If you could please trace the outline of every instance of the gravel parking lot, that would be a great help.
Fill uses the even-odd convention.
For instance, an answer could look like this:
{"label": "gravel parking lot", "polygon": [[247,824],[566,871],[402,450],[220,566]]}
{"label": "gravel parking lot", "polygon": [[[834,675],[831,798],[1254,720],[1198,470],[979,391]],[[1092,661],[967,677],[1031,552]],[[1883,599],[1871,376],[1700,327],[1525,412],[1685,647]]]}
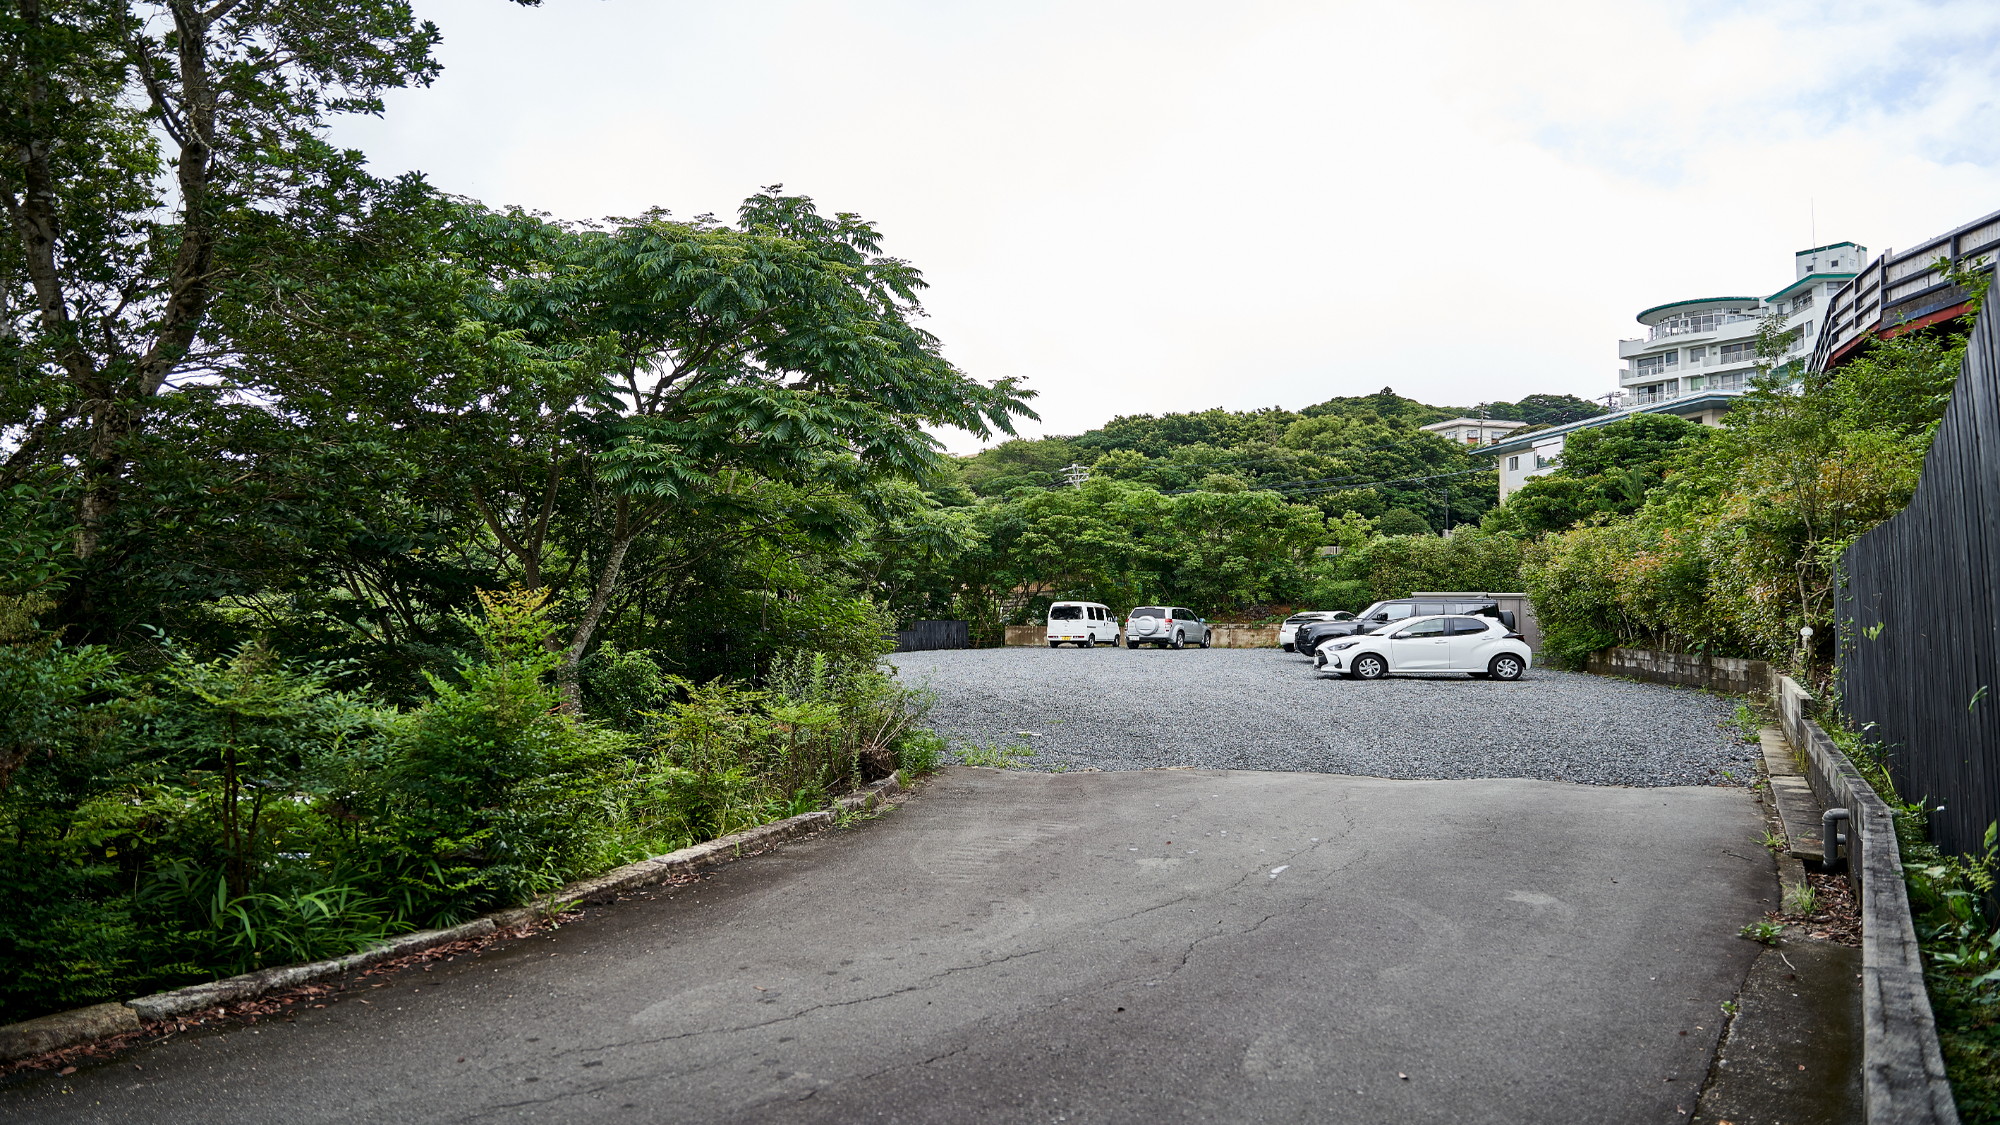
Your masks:
{"label": "gravel parking lot", "polygon": [[905,681],[936,692],[932,724],[956,746],[1025,742],[1036,751],[1024,768],[1128,770],[1174,766],[1329,773],[1412,779],[1529,778],[1588,784],[1639,786],[1727,784],[1755,776],[1756,749],[1724,723],[1735,713],[1733,700],[1687,689],[1536,668],[1517,683],[1416,677],[1364,682],[1319,678],[1305,658],[1275,650],[1013,648],[902,653],[891,657]]}

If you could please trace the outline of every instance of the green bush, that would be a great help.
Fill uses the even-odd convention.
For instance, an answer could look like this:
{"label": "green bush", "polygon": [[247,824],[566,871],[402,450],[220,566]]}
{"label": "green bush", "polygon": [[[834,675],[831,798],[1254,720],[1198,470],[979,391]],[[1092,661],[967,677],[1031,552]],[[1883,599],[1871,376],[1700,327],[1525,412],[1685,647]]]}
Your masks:
{"label": "green bush", "polygon": [[941,741],[918,727],[931,701],[880,671],[866,643],[844,654],[807,651],[776,657],[763,687],[663,675],[648,653],[611,651],[596,666],[595,705],[621,715],[623,731],[561,709],[540,594],[486,595],[483,615],[464,624],[482,647],[451,679],[433,677],[431,698],[405,711],[376,708],[331,687],[340,669],[290,662],[258,643],[205,662],[169,649],[150,676],[125,676],[101,650],[69,648],[37,629],[20,598],[0,637],[0,680],[37,705],[34,715],[0,714],[0,732],[19,766],[0,788],[0,829],[14,845],[0,853],[0,890],[16,907],[0,914],[0,1021],[270,965],[341,955],[388,935],[523,901],[566,880],[826,805],[831,795],[898,768],[931,769]]}
{"label": "green bush", "polygon": [[1519,589],[1522,543],[1512,535],[1484,533],[1469,527],[1448,536],[1422,534],[1379,537],[1330,558],[1310,593],[1314,607],[1359,610],[1375,600],[1404,597],[1421,590],[1438,590],[1499,592]]}
{"label": "green bush", "polygon": [[459,684],[433,680],[434,699],[396,719],[387,732],[386,768],[379,773],[375,812],[383,827],[378,858],[399,885],[405,910],[430,919],[451,918],[525,899],[579,873],[589,836],[608,811],[612,773],[630,739],[559,711],[560,698],[549,681],[558,657],[543,644],[552,627],[542,613],[539,593],[481,597],[488,614],[478,625],[485,659],[464,666]]}

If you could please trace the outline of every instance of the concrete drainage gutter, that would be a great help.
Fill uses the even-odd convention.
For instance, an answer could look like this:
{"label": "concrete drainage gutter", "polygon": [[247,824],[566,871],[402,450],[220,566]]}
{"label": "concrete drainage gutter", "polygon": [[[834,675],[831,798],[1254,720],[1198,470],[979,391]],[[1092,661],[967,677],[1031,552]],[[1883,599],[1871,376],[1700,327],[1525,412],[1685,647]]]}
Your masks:
{"label": "concrete drainage gutter", "polygon": [[144,1025],[354,972],[388,960],[524,924],[537,916],[578,903],[610,901],[616,895],[729,862],[747,851],[829,827],[842,814],[871,809],[903,788],[899,775],[895,774],[835,801],[830,808],[778,821],[635,863],[569,885],[528,905],[493,912],[454,927],[403,934],[353,954],[330,960],[273,968],[124,1001],[100,1004],[0,1026],[0,1062],[12,1061],[143,1029]]}
{"label": "concrete drainage gutter", "polygon": [[1847,810],[1847,875],[1859,898],[1862,928],[1863,1092],[1866,1122],[1917,1125],[1956,1125],[1959,1119],[1945,1072],[1902,871],[1892,811],[1820,726],[1805,716],[1812,698],[1792,678],[1773,674],[1771,695],[1787,739],[1805,760],[1808,777],[1823,807]]}

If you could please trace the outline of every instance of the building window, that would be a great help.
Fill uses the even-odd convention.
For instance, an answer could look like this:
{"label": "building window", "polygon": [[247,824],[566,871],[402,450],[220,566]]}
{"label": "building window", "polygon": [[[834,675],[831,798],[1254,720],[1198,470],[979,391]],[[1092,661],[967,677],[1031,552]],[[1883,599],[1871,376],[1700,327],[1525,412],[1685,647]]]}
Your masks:
{"label": "building window", "polygon": [[1794,297],[1791,303],[1792,312],[1801,311],[1812,307],[1814,303],[1814,294],[1810,288]]}
{"label": "building window", "polygon": [[1643,377],[1657,375],[1665,370],[1676,368],[1678,364],[1678,351],[1670,351],[1661,355],[1642,357],[1636,361],[1636,372]]}
{"label": "building window", "polygon": [[1508,468],[1510,472],[1519,470],[1520,456],[1510,456],[1508,460]]}
{"label": "building window", "polygon": [[1727,364],[1752,361],[1756,359],[1756,345],[1752,340],[1740,343],[1726,344],[1720,347],[1720,362]]}

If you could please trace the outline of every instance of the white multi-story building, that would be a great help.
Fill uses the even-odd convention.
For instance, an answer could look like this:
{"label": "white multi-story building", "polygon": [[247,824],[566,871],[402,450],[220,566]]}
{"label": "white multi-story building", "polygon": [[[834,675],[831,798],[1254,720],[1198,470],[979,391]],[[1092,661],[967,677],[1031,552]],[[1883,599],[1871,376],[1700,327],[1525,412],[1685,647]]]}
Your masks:
{"label": "white multi-story building", "polygon": [[[1760,362],[1781,370],[1802,369],[1813,356],[1826,300],[1859,271],[1866,256],[1866,248],[1845,241],[1796,253],[1794,281],[1767,297],[1712,297],[1672,302],[1644,310],[1636,317],[1648,335],[1618,342],[1619,355],[1626,365],[1618,372],[1619,388],[1612,412],[1585,420],[1507,438],[1485,448],[1498,463],[1501,501],[1529,479],[1555,470],[1566,434],[1612,422],[1642,411],[1671,413],[1702,424],[1716,425],[1734,400],[1748,389]],[[1776,353],[1768,356],[1759,355],[1760,334],[1768,324]]]}
{"label": "white multi-story building", "polygon": [[1451,441],[1468,445],[1487,445],[1501,440],[1514,431],[1525,427],[1527,423],[1518,421],[1459,417],[1419,427],[1423,431],[1431,432]]}
{"label": "white multi-story building", "polygon": [[1817,339],[1818,315],[1829,297],[1858,272],[1867,253],[1864,247],[1844,242],[1797,252],[1794,281],[1767,297],[1718,297],[1679,301],[1643,310],[1636,319],[1649,330],[1647,336],[1619,341],[1619,355],[1626,365],[1619,371],[1620,408],[1657,404],[1704,392],[1745,390],[1759,360],[1759,330],[1768,321],[1778,332],[1779,351],[1767,361],[1778,368],[1810,360]]}

